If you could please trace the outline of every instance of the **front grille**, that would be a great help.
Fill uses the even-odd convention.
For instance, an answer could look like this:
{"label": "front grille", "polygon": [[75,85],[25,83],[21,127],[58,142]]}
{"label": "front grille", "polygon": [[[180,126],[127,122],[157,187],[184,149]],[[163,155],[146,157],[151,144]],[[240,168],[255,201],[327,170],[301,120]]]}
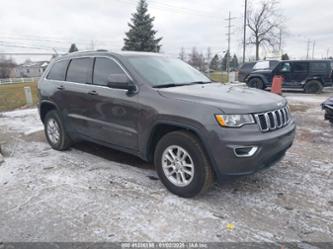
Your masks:
{"label": "front grille", "polygon": [[257,122],[262,132],[266,132],[271,131],[282,128],[283,127],[287,125],[290,120],[290,116],[289,111],[287,106],[283,108],[277,110],[264,113],[256,114],[254,115]]}

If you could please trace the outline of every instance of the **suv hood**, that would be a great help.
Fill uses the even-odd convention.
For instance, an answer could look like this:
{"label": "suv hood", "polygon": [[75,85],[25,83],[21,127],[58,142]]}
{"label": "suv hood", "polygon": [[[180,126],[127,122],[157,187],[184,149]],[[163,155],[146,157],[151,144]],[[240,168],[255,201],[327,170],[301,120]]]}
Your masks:
{"label": "suv hood", "polygon": [[220,83],[209,83],[211,84],[199,85],[195,85],[183,86],[161,89],[158,90],[159,94],[165,97],[182,101],[187,101],[216,107],[227,114],[235,114],[258,113],[274,110],[282,107],[286,105],[287,101],[283,98],[275,94],[256,89],[250,88],[243,86],[238,86],[224,85]]}

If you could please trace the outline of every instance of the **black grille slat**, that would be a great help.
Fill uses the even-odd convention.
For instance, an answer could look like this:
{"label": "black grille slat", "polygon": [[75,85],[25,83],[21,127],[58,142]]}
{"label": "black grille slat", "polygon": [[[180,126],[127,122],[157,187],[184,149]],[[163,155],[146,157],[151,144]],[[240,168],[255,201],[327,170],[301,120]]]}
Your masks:
{"label": "black grille slat", "polygon": [[264,113],[256,114],[255,115],[256,120],[262,132],[266,132],[271,131],[282,128],[288,124],[290,118],[289,111],[287,107],[285,107],[280,109],[269,112]]}
{"label": "black grille slat", "polygon": [[268,127],[267,128],[267,123],[266,123],[264,115],[259,115],[259,119],[260,125],[262,128],[263,129],[267,129]]}
{"label": "black grille slat", "polygon": [[280,111],[275,111],[276,118],[277,122],[277,128],[281,128],[282,124],[281,116]]}

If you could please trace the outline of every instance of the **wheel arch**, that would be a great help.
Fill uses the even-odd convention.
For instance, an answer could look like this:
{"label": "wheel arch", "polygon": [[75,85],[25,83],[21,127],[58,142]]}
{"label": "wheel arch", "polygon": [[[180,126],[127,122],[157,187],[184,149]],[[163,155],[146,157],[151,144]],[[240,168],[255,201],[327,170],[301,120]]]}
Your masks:
{"label": "wheel arch", "polygon": [[57,111],[59,110],[56,104],[50,101],[43,101],[40,103],[39,110],[40,117],[43,123],[44,123],[45,117],[48,112],[52,110],[57,110]]}
{"label": "wheel arch", "polygon": [[266,86],[268,82],[267,81],[262,75],[255,74],[253,75],[249,75],[246,81],[247,85],[248,84],[250,80],[257,78],[261,80],[263,82],[264,86]]}
{"label": "wheel arch", "polygon": [[317,81],[321,83],[323,85],[324,84],[324,80],[323,80],[322,76],[312,76],[314,77],[310,77],[305,80],[305,84],[304,85],[308,83],[310,81]]}
{"label": "wheel arch", "polygon": [[185,131],[191,133],[196,137],[198,138],[198,140],[204,151],[215,175],[216,175],[216,164],[212,161],[212,157],[210,155],[208,148],[204,142],[203,136],[199,134],[201,134],[200,130],[197,128],[189,125],[176,123],[177,122],[159,122],[155,124],[149,137],[145,152],[146,156],[146,159],[151,162],[153,162],[155,149],[158,142],[162,137],[171,132],[176,131]]}

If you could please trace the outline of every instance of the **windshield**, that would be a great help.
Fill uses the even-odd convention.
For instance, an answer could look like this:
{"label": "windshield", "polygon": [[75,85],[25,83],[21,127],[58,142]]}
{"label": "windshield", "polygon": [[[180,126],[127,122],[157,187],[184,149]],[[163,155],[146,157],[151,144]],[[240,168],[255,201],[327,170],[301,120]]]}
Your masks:
{"label": "windshield", "polygon": [[138,73],[151,85],[155,87],[166,85],[175,86],[180,85],[184,85],[196,83],[207,83],[212,81],[203,74],[186,63],[180,60],[166,57],[154,56],[134,56],[128,58],[129,61]]}

